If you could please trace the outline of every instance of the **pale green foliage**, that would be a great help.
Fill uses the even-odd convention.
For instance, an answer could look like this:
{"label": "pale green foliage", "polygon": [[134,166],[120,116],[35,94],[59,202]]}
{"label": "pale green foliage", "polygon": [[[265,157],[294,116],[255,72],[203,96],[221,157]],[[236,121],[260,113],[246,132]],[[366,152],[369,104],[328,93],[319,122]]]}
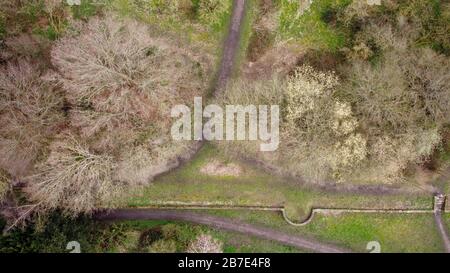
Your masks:
{"label": "pale green foliage", "polygon": [[199,35],[201,36],[205,34],[216,37],[216,34],[221,34],[224,30],[231,11],[232,0],[140,0],[102,0],[108,2],[108,6],[110,6],[121,14],[134,18],[138,18],[144,21],[149,22],[167,27],[172,30],[184,32],[185,33],[194,30],[199,33],[193,35]]}
{"label": "pale green foliage", "polygon": [[302,66],[295,71],[295,75],[287,80],[286,101],[287,99],[286,108],[286,120],[294,122],[309,112],[318,110],[323,106],[322,103],[329,103],[329,100],[321,100],[321,99],[332,95],[334,90],[338,83],[338,79],[333,75],[326,74],[322,72],[315,72],[313,68],[309,66]]}
{"label": "pale green foliage", "polygon": [[[335,177],[339,177],[349,168],[353,168],[366,157],[366,140],[361,134],[357,133],[358,121],[353,115],[350,105],[334,98],[334,94],[339,83],[338,78],[332,73],[318,72],[309,66],[302,66],[296,70],[295,75],[288,79],[285,94],[286,111],[282,128],[285,142],[286,150],[282,152],[284,157],[290,158],[289,162],[307,161],[307,155],[314,159],[324,168],[331,169],[331,174]],[[313,160],[308,164],[314,164]]]}

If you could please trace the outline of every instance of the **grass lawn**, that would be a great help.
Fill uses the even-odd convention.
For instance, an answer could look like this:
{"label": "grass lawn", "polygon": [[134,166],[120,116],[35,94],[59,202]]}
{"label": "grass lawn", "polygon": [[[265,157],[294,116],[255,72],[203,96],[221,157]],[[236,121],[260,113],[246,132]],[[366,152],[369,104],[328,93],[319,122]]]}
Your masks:
{"label": "grass lawn", "polygon": [[152,230],[170,230],[169,235],[163,235],[163,240],[170,240],[175,242],[177,252],[185,252],[186,248],[190,241],[194,240],[198,234],[203,233],[209,234],[214,238],[223,242],[223,249],[225,253],[253,253],[257,252],[283,253],[290,253],[301,252],[301,250],[279,244],[271,241],[248,236],[232,232],[227,232],[210,228],[205,226],[192,224],[164,221],[125,221],[117,224],[124,230],[122,238],[116,245],[109,250],[109,252],[146,252],[148,246],[142,244],[144,234]]}
{"label": "grass lawn", "polygon": [[[358,213],[334,215],[317,215],[311,223],[302,227],[295,227],[288,224],[284,221],[280,213],[272,212],[218,211],[220,210],[212,210],[207,212],[200,212],[232,218],[258,225],[270,227],[282,231],[297,235],[305,236],[318,239],[320,241],[334,243],[351,249],[358,252],[367,252],[366,247],[368,242],[373,241],[377,241],[380,243],[382,252],[443,252],[442,240],[436,230],[432,214],[418,214],[414,215],[400,214],[370,214]],[[450,225],[450,217],[447,217],[448,222]]]}
{"label": "grass lawn", "polygon": [[446,213],[443,218],[444,220],[444,224],[445,222],[448,232],[449,236],[450,234],[450,213]]}
{"label": "grass lawn", "polygon": [[160,202],[186,202],[206,204],[240,205],[285,206],[290,217],[294,220],[302,219],[307,216],[312,207],[333,208],[399,208],[403,207],[412,208],[431,208],[431,195],[361,195],[363,194],[321,192],[304,187],[295,182],[285,180],[281,178],[272,176],[243,163],[238,163],[242,169],[241,175],[237,177],[227,176],[215,176],[200,173],[201,167],[214,159],[226,163],[231,162],[229,158],[221,153],[215,146],[207,143],[193,160],[181,168],[158,178],[151,184],[129,199],[127,202],[129,207],[142,207],[154,205]]}
{"label": "grass lawn", "polygon": [[345,8],[352,0],[323,0],[313,1],[309,9],[302,13],[302,3],[307,1],[299,1],[279,0],[279,14],[278,30],[280,38],[284,40],[292,39],[309,48],[322,49],[333,52],[335,52],[344,46],[348,34],[345,30],[334,27],[330,23],[338,10]]}

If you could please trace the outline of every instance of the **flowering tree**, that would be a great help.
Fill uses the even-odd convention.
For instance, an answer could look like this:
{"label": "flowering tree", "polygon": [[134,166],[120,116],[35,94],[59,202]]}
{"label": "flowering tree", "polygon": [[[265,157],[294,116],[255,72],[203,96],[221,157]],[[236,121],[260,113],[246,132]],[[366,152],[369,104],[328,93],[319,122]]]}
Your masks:
{"label": "flowering tree", "polygon": [[187,249],[188,254],[189,253],[223,253],[223,248],[222,250],[223,244],[218,240],[213,238],[211,235],[207,234],[200,234],[197,238],[190,243]]}

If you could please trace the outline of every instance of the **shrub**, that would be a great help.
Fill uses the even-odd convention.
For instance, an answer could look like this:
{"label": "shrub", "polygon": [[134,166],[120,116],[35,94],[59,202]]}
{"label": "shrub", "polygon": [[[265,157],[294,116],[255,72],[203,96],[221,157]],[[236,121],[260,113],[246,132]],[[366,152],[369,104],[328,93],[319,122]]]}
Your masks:
{"label": "shrub", "polygon": [[0,169],[0,204],[1,204],[6,196],[6,195],[10,189],[10,185],[11,185],[9,176],[8,175],[4,170]]}
{"label": "shrub", "polygon": [[[366,139],[357,132],[359,122],[353,115],[350,105],[335,98],[335,92],[340,80],[331,72],[318,72],[308,66],[303,66],[296,70],[295,75],[288,79],[285,91],[285,107],[284,122],[282,127],[286,149],[282,154],[288,162],[304,161],[309,157],[326,169],[331,169],[332,175],[338,178],[347,168],[353,168],[366,157]],[[287,147],[296,147],[291,150]],[[302,167],[302,171],[308,171]]]}
{"label": "shrub", "polygon": [[42,56],[43,51],[49,48],[49,43],[43,39],[39,36],[26,34],[16,35],[18,36],[7,37],[5,40],[6,49],[9,59],[15,58],[36,59]]}
{"label": "shrub", "polygon": [[194,239],[189,245],[187,249],[187,253],[223,253],[223,243],[218,240],[213,238],[211,235],[207,234],[201,234]]}
{"label": "shrub", "polygon": [[[112,245],[115,245],[124,236],[122,230],[115,225],[105,225],[102,223],[93,221],[84,215],[73,219],[62,216],[58,211],[54,211],[44,218],[45,226],[37,222],[33,222],[22,229],[16,229],[12,230],[6,234],[0,234],[0,253],[67,253],[70,251],[66,249],[68,242],[75,240],[79,242],[83,253],[96,253],[110,250]],[[0,217],[0,229],[2,225]]]}
{"label": "shrub", "polygon": [[171,240],[158,240],[151,245],[148,250],[151,253],[175,253],[177,252],[176,243],[175,241]]}
{"label": "shrub", "polygon": [[140,249],[151,246],[151,245],[157,241],[162,239],[163,238],[163,234],[160,227],[156,227],[151,229],[143,231],[140,236],[139,239],[138,246]]}
{"label": "shrub", "polygon": [[228,150],[249,157],[255,157],[293,175],[300,175],[310,180],[321,180],[332,178],[342,181],[347,180],[362,182],[392,183],[403,180],[405,169],[411,164],[421,163],[429,157],[441,142],[440,130],[449,122],[450,96],[449,76],[447,72],[450,68],[448,58],[426,48],[411,48],[406,40],[391,29],[386,28],[373,32],[374,40],[381,45],[382,55],[376,65],[356,59],[345,73],[348,77],[342,85],[334,73],[317,71],[311,67],[305,65],[299,68],[285,80],[258,81],[250,83],[238,82],[230,86],[222,100],[228,104],[279,104],[283,110],[280,131],[281,136],[279,149],[273,153],[259,153],[257,142],[247,142],[233,143],[236,147],[226,146]]}
{"label": "shrub", "polygon": [[197,12],[199,20],[202,24],[210,26],[213,30],[219,31],[225,27],[228,20],[228,18],[231,14],[232,1],[226,0],[200,0],[198,10]]}

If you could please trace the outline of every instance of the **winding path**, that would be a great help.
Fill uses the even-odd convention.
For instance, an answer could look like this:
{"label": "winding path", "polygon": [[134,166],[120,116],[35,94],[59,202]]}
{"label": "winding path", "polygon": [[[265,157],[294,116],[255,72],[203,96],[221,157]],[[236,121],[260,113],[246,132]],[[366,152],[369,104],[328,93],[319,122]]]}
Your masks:
{"label": "winding path", "polygon": [[443,222],[443,213],[439,211],[434,213],[434,217],[437,228],[441,237],[443,241],[444,246],[447,253],[450,253],[450,241],[448,233],[445,225]]}
{"label": "winding path", "polygon": [[[254,226],[249,224],[218,217],[193,213],[184,211],[153,209],[119,209],[95,214],[95,219],[106,221],[129,220],[164,220],[183,221],[206,225],[220,229],[237,232],[279,242],[280,243],[302,249],[318,252],[332,253],[349,252],[351,251],[342,248],[308,239],[283,233],[278,231],[266,228]],[[241,33],[241,27],[245,13],[245,0],[234,0],[233,11],[228,35],[224,44],[223,53],[217,80],[213,95],[217,96],[226,86],[228,80],[232,73],[237,53],[239,48]],[[199,150],[203,143],[199,142],[185,158],[179,158],[177,165],[186,161],[194,155]]]}
{"label": "winding path", "polygon": [[[333,253],[350,252],[350,250],[308,239],[284,233],[271,229],[252,225],[224,218],[213,216],[193,213],[186,211],[174,210],[152,209],[147,208],[145,209],[122,209],[112,210],[108,212],[102,212],[95,215],[96,219],[105,221],[128,220],[161,220],[184,221],[193,223],[207,225],[216,228],[250,235],[278,242],[287,245],[302,249],[318,252]],[[232,73],[240,43],[241,33],[241,27],[245,13],[246,0],[234,0],[233,10],[228,33],[223,48],[223,54],[218,74],[217,80],[214,87],[214,95],[216,96],[223,91]],[[333,183],[326,182],[314,187],[324,191],[340,191],[356,193],[380,195],[387,194],[395,194],[409,192],[400,188],[396,188],[384,186],[353,186],[343,187]],[[450,253],[450,241],[442,219],[442,215],[439,211],[434,214],[437,226],[441,235],[444,240],[446,251]],[[202,146],[204,142],[198,142],[188,154],[182,158],[179,158],[177,163],[169,169],[175,168],[186,162],[196,154]],[[273,166],[269,166],[256,162],[259,167],[273,173],[277,173]],[[301,180],[302,184],[307,185],[309,184]],[[302,225],[307,223],[293,224],[296,225]]]}
{"label": "winding path", "polygon": [[206,215],[183,211],[171,210],[149,209],[117,209],[95,215],[95,219],[103,221],[132,220],[160,220],[183,221],[199,224],[207,225],[215,228],[230,231],[237,232],[262,238],[274,241],[301,249],[324,253],[340,253],[351,252],[350,250],[308,239],[284,233],[271,229],[252,225],[224,218],[214,216]]}

